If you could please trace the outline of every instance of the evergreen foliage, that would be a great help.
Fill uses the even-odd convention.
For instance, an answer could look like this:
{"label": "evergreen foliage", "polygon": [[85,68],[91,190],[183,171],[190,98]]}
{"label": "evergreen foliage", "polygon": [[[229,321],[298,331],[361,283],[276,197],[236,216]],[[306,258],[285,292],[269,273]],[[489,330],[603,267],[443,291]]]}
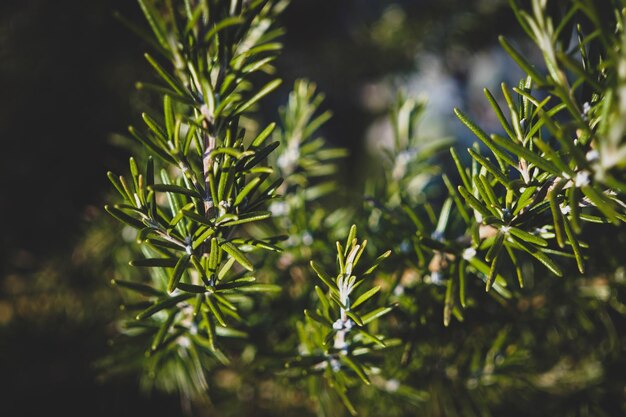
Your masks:
{"label": "evergreen foliage", "polygon": [[128,129],[144,149],[130,161],[130,176],[108,175],[122,200],[105,209],[136,233],[133,265],[143,272],[119,269],[130,277],[113,280],[123,293],[130,316],[123,320],[113,355],[105,361],[109,372],[131,368],[143,376],[143,385],[179,394],[190,411],[234,415],[296,415],[303,411],[321,416],[372,415],[482,416],[499,415],[617,416],[625,414],[623,369],[624,269],[618,257],[605,261],[603,234],[620,232],[626,219],[626,143],[626,61],[625,4],[608,0],[510,2],[519,23],[544,58],[540,66],[532,62],[510,40],[500,37],[501,46],[527,75],[514,87],[502,84],[501,97],[485,88],[485,96],[503,130],[489,135],[462,110],[454,110],[459,120],[479,139],[469,150],[459,150],[450,139],[421,137],[418,128],[425,104],[400,94],[390,113],[394,142],[379,155],[380,176],[374,169],[364,182],[365,190],[345,190],[339,177],[346,150],[331,147],[317,132],[332,115],[322,110],[323,96],[310,81],[297,80],[277,123],[263,124],[253,111],[281,84],[273,63],[281,49],[282,30],[274,26],[288,2],[273,0],[138,0],[153,34],[134,28],[149,40],[159,58],[145,54],[159,82],[140,84],[160,97],[159,114],[142,114],[146,127]]}

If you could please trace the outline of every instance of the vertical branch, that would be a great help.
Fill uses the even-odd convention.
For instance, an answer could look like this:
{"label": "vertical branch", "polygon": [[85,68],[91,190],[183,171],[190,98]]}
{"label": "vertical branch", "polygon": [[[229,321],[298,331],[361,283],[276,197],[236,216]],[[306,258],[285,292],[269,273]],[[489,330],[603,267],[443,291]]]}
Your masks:
{"label": "vertical branch", "polygon": [[[333,325],[334,328],[338,330],[335,336],[334,341],[333,347],[341,351],[347,349],[347,345],[346,338],[351,326],[348,323],[349,319],[346,310],[342,307],[340,307],[340,317]],[[342,303],[347,306],[349,304],[349,300],[348,295],[344,293],[344,289],[340,286],[341,299]]]}
{"label": "vertical branch", "polygon": [[216,203],[212,199],[211,193],[210,174],[213,168],[213,161],[211,154],[215,148],[217,140],[215,134],[211,131],[213,130],[210,121],[213,115],[209,115],[207,109],[206,105],[202,105],[202,110],[204,118],[202,122],[202,126],[204,130],[203,137],[204,152],[203,153],[203,177],[205,185],[204,207],[205,215],[207,218],[213,215],[213,209]]}

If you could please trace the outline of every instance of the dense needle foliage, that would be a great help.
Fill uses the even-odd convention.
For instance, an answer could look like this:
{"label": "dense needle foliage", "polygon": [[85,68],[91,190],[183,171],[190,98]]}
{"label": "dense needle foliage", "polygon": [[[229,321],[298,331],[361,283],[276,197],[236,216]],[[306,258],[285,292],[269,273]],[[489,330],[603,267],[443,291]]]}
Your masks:
{"label": "dense needle foliage", "polygon": [[516,86],[502,84],[500,92],[485,90],[485,98],[502,129],[488,134],[463,109],[454,109],[459,121],[477,137],[475,145],[461,150],[454,140],[422,137],[417,129],[426,104],[400,93],[389,113],[393,140],[381,150],[370,172],[361,173],[364,190],[346,188],[340,177],[347,151],[331,147],[317,132],[332,115],[324,109],[324,96],[311,81],[297,80],[286,104],[276,112],[277,123],[264,123],[255,111],[280,84],[280,69],[274,66],[284,32],[275,23],[288,2],[271,0],[138,0],[152,33],[128,21],[154,48],[145,58],[153,68],[156,81],[139,84],[159,98],[159,110],[142,113],[144,126],[128,128],[140,145],[126,175],[108,174],[120,197],[105,209],[125,225],[124,235],[134,237],[132,268],[120,266],[114,283],[124,295],[126,316],[103,368],[110,374],[125,370],[139,373],[143,386],[178,394],[190,412],[224,415],[316,415],[539,416],[618,416],[626,412],[624,401],[624,270],[619,248],[606,241],[606,234],[621,236],[626,218],[626,118],[626,53],[625,10],[620,2],[590,0],[510,2],[518,22],[544,61],[531,63],[519,46],[501,36],[500,44],[525,74]]}

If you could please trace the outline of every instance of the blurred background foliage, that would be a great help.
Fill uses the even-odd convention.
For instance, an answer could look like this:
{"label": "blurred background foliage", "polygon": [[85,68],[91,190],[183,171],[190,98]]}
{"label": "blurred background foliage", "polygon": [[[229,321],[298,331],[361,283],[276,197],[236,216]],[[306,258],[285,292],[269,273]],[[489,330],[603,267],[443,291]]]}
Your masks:
{"label": "blurred background foliage", "polygon": [[[116,265],[127,262],[131,255],[115,248],[124,240],[115,221],[103,214],[102,205],[111,190],[104,173],[108,170],[124,172],[131,144],[120,133],[139,118],[140,110],[153,104],[151,95],[134,89],[134,83],[145,78],[149,68],[141,56],[147,46],[112,16],[115,11],[135,22],[143,22],[138,6],[132,0],[3,0],[0,4],[0,191],[0,218],[4,221],[0,241],[0,370],[1,414],[9,416],[41,415],[45,412],[61,412],[65,415],[182,415],[179,398],[163,395],[141,396],[135,376],[104,381],[96,364],[107,352],[121,298],[108,284],[116,275]],[[346,188],[362,189],[366,170],[373,170],[374,156],[392,135],[386,117],[399,89],[409,96],[429,97],[420,128],[427,137],[452,137],[464,143],[475,140],[452,115],[453,106],[463,108],[487,131],[497,130],[496,122],[482,96],[483,86],[495,91],[502,80],[515,85],[521,74],[496,44],[498,33],[516,38],[521,32],[504,0],[378,0],[295,0],[280,19],[287,31],[284,50],[276,65],[284,82],[280,90],[266,100],[259,118],[278,121],[277,108],[285,103],[295,79],[304,77],[314,81],[326,97],[323,108],[332,110],[333,116],[321,131],[331,145],[351,150],[338,178]],[[506,328],[521,312],[534,309],[545,318],[585,314],[568,303],[567,295],[586,287],[591,298],[606,288],[606,273],[617,270],[623,282],[624,270],[609,248],[626,245],[625,232],[614,233],[611,242],[588,235],[595,263],[588,268],[598,275],[583,285],[553,280],[541,281],[541,287],[564,286],[558,292],[563,298],[548,300],[539,296],[521,297],[515,309],[488,307],[476,318],[468,311],[467,322],[488,321],[521,338],[552,338],[561,351],[520,352],[513,360],[524,361],[525,355],[544,355],[548,364],[559,360],[555,355],[569,353],[558,367],[545,372],[545,380],[530,384],[550,386],[551,379],[571,378],[571,386],[593,384],[602,378],[582,378],[580,383],[567,371],[572,359],[601,340],[599,361],[611,357],[616,382],[625,363],[619,356],[619,327],[609,336],[595,334],[592,324],[578,334],[562,335],[556,328],[536,328],[537,335],[527,334],[532,325],[520,322]],[[436,386],[442,374],[453,380],[457,369],[446,365],[447,361],[468,362],[473,358],[452,358],[452,351],[419,351],[415,362]],[[403,329],[427,350],[429,338],[459,343],[480,328],[469,325],[445,334],[439,316],[415,334],[415,329]],[[586,395],[609,399],[608,409],[623,410],[623,395],[619,384],[583,391],[577,400],[584,404]],[[275,415],[276,410],[299,411],[293,406],[303,400],[297,392],[286,392],[274,409],[250,406],[250,415]],[[571,401],[574,397],[546,391],[538,394],[528,391],[532,399]],[[406,305],[403,312],[428,319],[437,313]],[[382,415],[392,400],[383,398],[377,410],[369,410],[370,415]],[[238,374],[222,374],[219,380],[237,387]],[[587,375],[600,372],[597,363],[589,361]],[[522,375],[509,381],[511,385],[527,383]],[[435,407],[431,415],[455,415]],[[428,288],[406,286],[408,291],[435,291]],[[486,389],[482,394],[498,397],[498,391]],[[267,394],[280,390],[267,382]],[[242,402],[248,398],[243,390],[237,394]],[[502,415],[518,415],[510,410],[501,410]],[[476,378],[489,378],[478,371]],[[500,398],[502,405],[511,399]]]}

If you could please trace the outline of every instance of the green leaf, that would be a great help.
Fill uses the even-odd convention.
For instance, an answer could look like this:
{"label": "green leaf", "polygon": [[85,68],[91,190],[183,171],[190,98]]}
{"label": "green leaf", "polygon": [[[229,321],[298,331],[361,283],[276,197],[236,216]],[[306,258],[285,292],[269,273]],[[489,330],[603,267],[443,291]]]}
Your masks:
{"label": "green leaf", "polygon": [[584,262],[582,253],[581,248],[578,241],[578,237],[574,233],[571,226],[570,222],[567,217],[564,216],[563,223],[568,242],[572,247],[576,261],[578,269],[581,274],[584,274]]}
{"label": "green leaf", "polygon": [[366,385],[370,385],[371,383],[362,365],[355,361],[348,355],[339,355],[340,361],[345,363],[348,367],[354,371],[357,375]]}
{"label": "green leaf", "polygon": [[239,206],[247,197],[248,195],[252,195],[257,188],[260,184],[267,176],[260,176],[252,179],[238,192],[234,202],[235,207]]}
{"label": "green leaf", "polygon": [[446,290],[444,300],[444,306],[443,321],[444,327],[448,327],[451,319],[451,314],[453,307],[454,302],[453,301],[453,280],[449,279],[446,285]]}
{"label": "green leaf", "polygon": [[206,328],[207,332],[207,338],[208,346],[211,351],[215,351],[216,328],[215,323],[212,317],[207,314],[207,310],[201,309],[201,316]]}
{"label": "green leaf", "polygon": [[329,289],[337,294],[339,293],[339,289],[336,284],[333,277],[328,274],[319,266],[313,261],[309,261],[311,266],[318,276],[326,285]]}
{"label": "green leaf", "polygon": [[190,2],[190,0],[184,0],[185,6],[185,10],[188,21],[184,30],[184,33],[187,34],[193,30],[203,13],[205,9],[206,3],[199,3],[193,7]]}
{"label": "green leaf", "polygon": [[514,267],[518,279],[518,283],[520,287],[520,288],[524,288],[524,282],[522,269],[513,251],[509,246],[505,245],[505,248]]}
{"label": "green leaf", "polygon": [[132,202],[130,195],[128,194],[126,189],[122,184],[119,178],[117,178],[111,171],[107,171],[107,176],[108,178],[115,188],[123,198],[127,201]]}
{"label": "green leaf", "polygon": [[444,202],[441,209],[438,221],[436,226],[435,233],[444,234],[446,228],[450,217],[450,213],[452,206],[453,201],[451,197],[448,197]]}
{"label": "green leaf", "polygon": [[170,184],[154,184],[148,189],[158,192],[163,192],[174,193],[188,196],[193,197],[198,199],[202,199],[202,198],[195,189],[189,189],[181,186]]}
{"label": "green leaf", "polygon": [[161,66],[153,57],[146,53],[144,56],[145,58],[161,77],[176,93],[182,96],[186,96],[185,88],[181,85],[180,85],[178,81],[164,69]]}
{"label": "green leaf", "polygon": [[[332,180],[317,184],[313,186],[308,186],[304,191],[304,196],[307,201],[313,201],[318,199],[336,190],[336,182]],[[309,177],[316,176],[311,173],[308,173]],[[321,175],[326,175],[325,173]]]}
{"label": "green leaf", "polygon": [[558,193],[559,193],[562,186],[548,192],[548,196],[552,215],[555,234],[558,245],[562,248],[564,247],[564,240],[563,215],[560,208],[559,203],[557,200]]}
{"label": "green leaf", "polygon": [[511,188],[510,182],[508,178],[494,165],[486,158],[481,155],[477,152],[470,148],[468,148],[468,151],[472,157],[480,163],[490,173],[503,185],[508,189]]}
{"label": "green leaf", "polygon": [[506,102],[508,106],[511,119],[511,123],[515,134],[511,140],[525,145],[526,140],[525,139],[524,132],[522,132],[520,117],[517,108],[513,102],[511,95],[506,83],[502,83],[501,88]]}
{"label": "green leaf", "polygon": [[172,293],[176,289],[179,282],[183,274],[187,267],[190,258],[190,254],[186,254],[179,258],[174,268],[174,270],[168,282],[168,292]]}
{"label": "green leaf", "polygon": [[277,141],[271,143],[265,147],[255,151],[254,156],[249,159],[244,159],[245,163],[244,164],[244,169],[246,170],[251,168],[255,166],[264,159],[281,144]]}
{"label": "green leaf", "polygon": [[[442,178],[447,189],[450,197],[454,201],[455,205],[461,216],[468,225],[471,221],[470,216],[465,207],[460,197],[458,192],[449,179],[446,174],[442,174]],[[405,209],[405,212],[410,213],[415,216],[412,212],[406,210],[404,204],[402,209]]]}
{"label": "green leaf", "polygon": [[388,258],[391,254],[391,250],[388,250],[377,258],[376,259],[370,267],[364,272],[361,274],[364,276],[368,275],[374,272],[383,261]]}
{"label": "green leaf", "polygon": [[200,275],[200,277],[202,280],[204,284],[204,291],[207,291],[207,287],[211,288],[211,283],[208,276],[207,277],[207,272],[201,258],[198,258],[198,256],[192,254],[190,259],[193,265]]}
{"label": "green leaf", "polygon": [[170,96],[173,100],[186,105],[193,105],[196,103],[192,97],[180,95],[180,94],[170,88],[155,84],[146,82],[136,82],[135,86],[137,90],[147,90],[155,93],[159,95],[166,95]]}
{"label": "green leaf", "polygon": [[571,187],[568,191],[568,202],[571,212],[570,218],[572,229],[576,235],[581,232],[580,216],[581,212],[580,203],[580,197],[581,191],[576,187]]}
{"label": "green leaf", "polygon": [[174,138],[175,121],[175,117],[171,99],[168,94],[163,97],[164,116],[166,131],[168,138]]}
{"label": "green leaf", "polygon": [[147,238],[144,242],[156,248],[164,249],[169,250],[180,250],[185,248],[185,245],[181,242],[173,241],[169,241],[158,238]]}
{"label": "green leaf", "polygon": [[450,149],[450,153],[456,166],[462,182],[467,189],[471,189],[471,186],[467,172],[458,155],[455,149],[452,146]]}
{"label": "green leaf", "polygon": [[235,329],[231,327],[221,327],[221,326],[216,328],[216,333],[221,337],[240,338],[244,338],[244,339],[248,337],[248,334],[243,331]]}
{"label": "green leaf", "polygon": [[271,212],[267,211],[256,211],[247,213],[237,216],[238,218],[221,223],[220,222],[220,226],[225,226],[223,227],[238,225],[247,223],[257,221],[263,220],[271,217]]}
{"label": "green leaf", "polygon": [[279,78],[268,83],[263,87],[251,98],[247,101],[238,106],[234,114],[240,114],[244,112],[278,87],[282,82]]}
{"label": "green leaf", "polygon": [[359,326],[363,326],[364,324],[361,318],[358,314],[353,311],[349,310],[346,310],[345,312],[347,316]]}
{"label": "green leaf", "polygon": [[254,267],[246,257],[243,252],[232,243],[227,241],[220,243],[220,247],[226,252],[230,255],[242,266],[249,271],[253,271]]}
{"label": "green leaf", "polygon": [[130,20],[126,18],[118,12],[114,12],[114,18],[118,20],[125,26],[133,32],[140,38],[149,44],[153,48],[158,51],[165,56],[170,56],[170,52],[167,47],[163,47],[160,42],[154,40],[155,36],[142,28]]}
{"label": "green leaf", "polygon": [[424,226],[420,219],[418,217],[413,210],[414,209],[407,204],[402,204],[402,208],[405,213],[413,223],[418,232],[420,232],[424,230]]}
{"label": "green leaf", "polygon": [[514,242],[520,247],[538,260],[552,272],[557,276],[562,277],[563,275],[561,268],[550,258],[546,255],[539,249],[535,246],[527,243],[520,239],[513,236]]}
{"label": "green leaf", "polygon": [[546,85],[547,83],[544,77],[537,71],[533,65],[528,62],[524,56],[517,51],[508,41],[505,37],[499,35],[499,42],[503,48],[520,67],[525,73],[529,75],[536,84],[540,87]]}
{"label": "green leaf", "polygon": [[344,252],[343,254],[344,258],[348,256],[348,252],[352,246],[354,239],[355,241],[357,230],[356,225],[352,224],[350,228],[346,242]]}
{"label": "green leaf", "polygon": [[[376,344],[381,348],[385,348],[389,345],[382,339],[364,330],[363,328],[357,327],[356,330],[366,339]],[[353,350],[353,356],[357,356],[362,353],[367,353],[363,351],[370,351],[369,346],[364,348],[357,348]]]}
{"label": "green leaf", "polygon": [[256,148],[262,145],[265,141],[271,134],[274,130],[277,124],[273,122],[268,125],[263,131],[258,134],[256,138],[252,141],[251,146],[252,148]]}
{"label": "green leaf", "polygon": [[352,416],[357,416],[357,412],[354,406],[350,401],[346,394],[345,393],[340,387],[336,387],[335,390],[346,408]]}
{"label": "green leaf", "polygon": [[[185,158],[188,156],[190,147],[191,147],[191,143],[195,140],[199,142],[199,139],[197,133],[198,128],[194,124],[190,125],[187,125],[187,131],[180,147],[182,149],[182,153]],[[198,146],[196,149],[199,155],[201,152],[201,146]]]}
{"label": "green leaf", "polygon": [[229,155],[235,159],[239,159],[243,157],[243,156],[254,155],[254,152],[252,151],[243,152],[236,148],[223,146],[224,147],[219,147],[213,150],[209,155],[210,159],[215,159],[216,156],[221,155]]}
{"label": "green leaf", "polygon": [[167,163],[176,165],[177,161],[162,148],[156,141],[149,137],[147,137],[137,131],[130,125],[128,128],[129,133],[136,139],[150,150],[157,156]]}
{"label": "green leaf", "polygon": [[180,282],[179,281],[176,287],[177,288],[185,292],[197,294],[204,294],[208,291],[206,287],[199,285],[191,284]]}
{"label": "green leaf", "polygon": [[493,190],[483,175],[475,175],[473,178],[474,185],[480,196],[484,202],[486,207],[492,215],[499,219],[500,213],[499,208],[500,204]]}
{"label": "green leaf", "polygon": [[486,289],[487,293],[490,290],[495,278],[497,274],[497,270],[499,263],[500,255],[501,251],[498,251],[493,257],[491,263],[490,269],[486,279]]}
{"label": "green leaf", "polygon": [[472,208],[478,212],[484,217],[488,217],[492,215],[491,211],[484,205],[475,197],[470,193],[462,186],[458,186],[458,190],[461,195]]}
{"label": "green leaf", "polygon": [[589,214],[585,213],[580,213],[580,216],[581,220],[592,223],[605,224],[610,223],[610,220],[609,220],[604,217]]}
{"label": "green leaf", "polygon": [[175,319],[179,311],[175,310],[169,312],[167,318],[160,327],[152,342],[151,346],[151,350],[154,351],[162,344],[165,338],[173,324]]}
{"label": "green leaf", "polygon": [[[242,68],[241,73],[244,74],[250,74],[260,69],[262,69],[277,58],[276,56],[270,56],[258,60],[249,64],[248,64]],[[271,73],[268,70],[267,73]]]}
{"label": "green leaf", "polygon": [[193,238],[192,250],[194,250],[204,244],[208,238],[215,234],[216,230],[212,227],[202,226],[197,230],[202,233],[196,233]]}
{"label": "green leaf", "polygon": [[331,328],[333,327],[333,323],[328,319],[312,311],[305,309],[304,312],[305,316],[327,327]]}
{"label": "green leaf", "polygon": [[213,315],[219,324],[224,327],[227,327],[223,314],[219,306],[213,299],[211,295],[206,293],[205,297],[205,301]]}
{"label": "green leaf", "polygon": [[534,194],[537,188],[536,186],[529,186],[531,187],[526,187],[517,200],[513,214],[515,216],[525,207],[532,203]]}
{"label": "green leaf", "polygon": [[227,282],[222,282],[216,285],[216,290],[230,290],[237,289],[243,286],[250,285],[255,282],[256,282],[256,278],[252,276],[246,276],[234,279]]}
{"label": "green leaf", "polygon": [[219,172],[219,181],[217,191],[217,201],[226,201],[231,198],[230,192],[235,179],[235,171],[233,166],[228,162],[222,164],[222,168]]}
{"label": "green leaf", "polygon": [[168,43],[166,39],[166,29],[163,21],[161,17],[160,18],[160,13],[155,10],[152,4],[152,2],[144,0],[137,0],[141,8],[143,13],[160,45],[164,50],[168,51],[169,47]]}
{"label": "green leaf", "polygon": [[[235,304],[231,303],[228,298],[224,295],[222,295],[223,291],[216,291],[212,293],[211,292],[211,296],[221,305],[226,308],[228,314],[236,318],[239,322],[242,319],[237,315],[232,315],[233,312],[237,312],[237,308]],[[253,278],[255,277],[250,277]]]}
{"label": "green leaf", "polygon": [[562,173],[565,173],[571,177],[575,175],[574,171],[562,160],[554,149],[549,145],[543,141],[538,137],[533,139],[534,143],[547,157]]}
{"label": "green leaf", "polygon": [[604,89],[593,77],[589,71],[582,67],[567,54],[566,54],[561,51],[557,51],[557,58],[570,70],[578,77],[582,79],[594,90],[599,93],[602,93]]}
{"label": "green leaf", "polygon": [[493,95],[486,87],[483,91],[495,113],[503,128],[507,134],[511,139],[515,138],[515,134],[512,129],[511,126],[505,116]]}
{"label": "green leaf", "polygon": [[143,229],[145,226],[145,224],[139,220],[127,214],[118,208],[109,206],[110,205],[105,205],[105,210],[114,217],[120,221],[129,225],[136,229]]}
{"label": "green leaf", "polygon": [[244,293],[261,292],[265,293],[274,292],[274,293],[283,291],[279,285],[272,284],[258,283],[254,283],[256,284],[245,285],[238,288],[239,291]]}
{"label": "green leaf", "polygon": [[618,216],[613,206],[613,202],[606,197],[595,189],[594,187],[588,185],[581,187],[582,191],[594,204],[607,218],[611,222],[614,224],[619,224]]}
{"label": "green leaf", "polygon": [[272,243],[271,244],[271,240],[265,239],[266,240],[248,239],[239,238],[235,238],[230,241],[235,245],[240,246],[245,245],[272,251],[279,252],[283,250],[280,247]]}
{"label": "green leaf", "polygon": [[485,260],[489,262],[493,260],[499,253],[502,246],[503,240],[504,242],[505,233],[501,231],[499,231],[494,240],[492,245],[489,249],[485,257]]}
{"label": "green leaf", "polygon": [[495,143],[521,158],[522,158],[543,170],[559,177],[561,174],[560,170],[541,156],[536,154],[522,146],[510,140],[497,135],[492,135],[491,138]]}
{"label": "green leaf", "polygon": [[214,220],[212,218],[208,218],[201,215],[195,212],[185,209],[183,209],[179,210],[183,213],[184,217],[186,217],[202,225],[204,225],[210,228],[215,228]]}
{"label": "green leaf", "polygon": [[515,227],[510,227],[508,233],[526,242],[534,244],[540,246],[544,247],[548,246],[548,242],[544,239],[539,236],[534,235],[523,230]]}
{"label": "green leaf", "polygon": [[141,320],[147,318],[160,311],[174,306],[179,303],[187,300],[195,296],[193,294],[187,293],[183,293],[174,296],[162,299],[157,301],[151,306],[137,315],[137,320]]}
{"label": "green leaf", "polygon": [[466,277],[465,273],[466,263],[465,259],[461,259],[458,268],[459,292],[459,298],[461,306],[464,308],[466,307]]}
{"label": "green leaf", "polygon": [[455,114],[461,121],[464,124],[492,151],[496,158],[500,159],[505,162],[511,166],[516,167],[517,165],[510,156],[504,153],[499,149],[495,146],[493,140],[478,126],[474,123],[462,112],[456,108],[454,110]]}
{"label": "green leaf", "polygon": [[322,305],[322,310],[324,317],[328,318],[328,316],[330,309],[330,302],[324,291],[318,286],[317,285],[314,287],[317,295]]}
{"label": "green leaf", "polygon": [[212,275],[217,272],[217,268],[221,259],[221,249],[218,244],[217,238],[213,237],[211,240],[210,247],[210,251],[208,259],[208,269]]}
{"label": "green leaf", "polygon": [[189,211],[191,209],[195,206],[195,202],[191,202],[184,205],[186,206],[181,207],[178,211],[170,221],[168,225],[168,229],[170,230],[174,228],[182,219],[184,217],[184,213],[185,211]]}
{"label": "green leaf", "polygon": [[380,291],[381,286],[375,286],[358,297],[351,305],[351,309],[356,309],[358,306],[367,301],[373,296]]}
{"label": "green leaf", "polygon": [[142,283],[120,280],[115,279],[111,280],[111,284],[117,286],[128,289],[141,294],[149,296],[163,296],[164,294],[163,292],[149,285]]}
{"label": "green leaf", "polygon": [[221,31],[229,27],[240,25],[246,21],[242,16],[233,16],[225,18],[218,23],[213,26],[204,36],[204,42],[210,42],[215,35]]}
{"label": "green leaf", "polygon": [[263,53],[274,53],[271,55],[275,55],[282,47],[282,44],[278,42],[270,42],[268,43],[260,44],[252,47],[242,52],[231,60],[231,66],[236,69],[240,69],[245,63],[248,58]]}
{"label": "green leaf", "polygon": [[232,108],[241,100],[241,95],[237,93],[231,93],[224,98],[216,108],[213,113],[215,118],[225,117],[229,117],[233,116],[232,112]]}
{"label": "green leaf", "polygon": [[381,307],[361,316],[361,319],[363,323],[363,325],[367,324],[393,310],[393,306],[388,306],[386,307]]}
{"label": "green leaf", "polygon": [[[506,288],[506,281],[500,274],[496,274],[494,279],[492,279],[491,288],[503,297],[507,299],[511,298],[511,293]],[[477,257],[471,257],[468,261],[473,267],[483,274],[483,276],[478,275],[486,284],[488,281],[488,277],[491,272],[491,267],[485,263]]]}
{"label": "green leaf", "polygon": [[179,259],[173,258],[147,258],[143,259],[139,259],[130,261],[129,264],[136,267],[154,267],[173,268],[177,263]]}
{"label": "green leaf", "polygon": [[529,221],[532,225],[533,220],[539,218],[539,216],[550,209],[550,204],[548,200],[546,200],[536,203],[529,209],[517,217],[516,222],[516,226],[520,226]]}
{"label": "green leaf", "polygon": [[[313,120],[309,122],[303,132],[303,138],[308,138],[325,123],[332,117],[332,112],[326,111],[319,115]],[[327,151],[342,152],[344,150],[334,149],[332,150],[325,150]]]}

